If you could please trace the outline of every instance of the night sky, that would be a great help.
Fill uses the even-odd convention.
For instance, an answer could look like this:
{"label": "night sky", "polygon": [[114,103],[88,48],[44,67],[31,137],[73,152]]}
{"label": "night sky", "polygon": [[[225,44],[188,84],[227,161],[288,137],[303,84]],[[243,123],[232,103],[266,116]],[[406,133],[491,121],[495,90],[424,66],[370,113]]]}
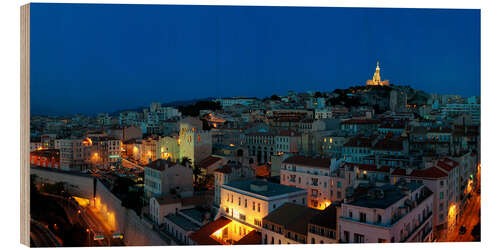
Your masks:
{"label": "night sky", "polygon": [[480,95],[480,10],[395,9],[271,7],[170,6],[166,5],[107,5],[39,4],[31,4],[31,110],[33,114],[60,115],[64,114],[109,112],[146,106],[151,102],[166,102],[211,97],[244,96],[263,97],[275,94],[286,94],[287,90],[301,91],[327,91],[362,84],[372,77],[377,61],[380,61],[382,79],[388,79],[392,84],[407,85],[432,93],[459,94],[465,96]]}

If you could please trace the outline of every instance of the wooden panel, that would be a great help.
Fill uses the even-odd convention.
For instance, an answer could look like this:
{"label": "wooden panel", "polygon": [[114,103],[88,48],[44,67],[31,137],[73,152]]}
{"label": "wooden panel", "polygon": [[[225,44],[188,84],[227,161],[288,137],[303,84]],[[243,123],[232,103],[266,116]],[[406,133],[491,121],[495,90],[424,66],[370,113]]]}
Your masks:
{"label": "wooden panel", "polygon": [[21,138],[20,145],[21,181],[21,194],[20,229],[21,233],[20,238],[21,243],[30,246],[30,192],[29,156],[30,146],[30,95],[30,4],[25,5],[21,6],[20,21],[20,56],[21,54],[20,63],[20,95],[21,105],[20,109],[21,117]]}

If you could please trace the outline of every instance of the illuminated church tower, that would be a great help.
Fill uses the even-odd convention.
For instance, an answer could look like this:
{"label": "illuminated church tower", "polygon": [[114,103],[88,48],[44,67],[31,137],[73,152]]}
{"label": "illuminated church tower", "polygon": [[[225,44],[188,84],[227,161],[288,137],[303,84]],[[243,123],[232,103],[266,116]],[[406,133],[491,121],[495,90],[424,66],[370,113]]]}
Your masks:
{"label": "illuminated church tower", "polygon": [[380,71],[379,62],[377,62],[377,65],[376,70],[374,74],[372,79],[371,80],[367,80],[366,85],[384,86],[388,86],[389,84],[389,80],[381,81]]}

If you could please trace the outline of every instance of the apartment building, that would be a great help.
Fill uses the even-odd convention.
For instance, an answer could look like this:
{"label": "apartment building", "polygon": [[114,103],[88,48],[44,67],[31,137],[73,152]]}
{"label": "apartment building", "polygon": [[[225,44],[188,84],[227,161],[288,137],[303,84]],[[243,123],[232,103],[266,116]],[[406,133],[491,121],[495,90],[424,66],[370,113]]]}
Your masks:
{"label": "apartment building", "polygon": [[307,157],[303,156],[291,156],[282,162],[280,173],[280,184],[301,188],[307,191],[307,206],[318,209],[324,209],[331,204],[330,194],[331,176],[330,178],[331,166],[331,159]]}
{"label": "apartment building", "polygon": [[388,184],[380,187],[370,187],[360,186],[348,195],[341,207],[341,215],[339,218],[339,224],[340,242],[347,243],[375,243],[398,242],[426,242],[431,240],[432,229],[433,195],[432,191],[422,184],[400,182],[396,185],[392,185]]}
{"label": "apartment building", "polygon": [[145,195],[148,200],[153,196],[157,196],[169,194],[176,194],[182,197],[188,197],[193,195],[193,175],[192,168],[180,164],[180,163],[162,159],[157,160],[152,162],[144,168],[144,187]]}

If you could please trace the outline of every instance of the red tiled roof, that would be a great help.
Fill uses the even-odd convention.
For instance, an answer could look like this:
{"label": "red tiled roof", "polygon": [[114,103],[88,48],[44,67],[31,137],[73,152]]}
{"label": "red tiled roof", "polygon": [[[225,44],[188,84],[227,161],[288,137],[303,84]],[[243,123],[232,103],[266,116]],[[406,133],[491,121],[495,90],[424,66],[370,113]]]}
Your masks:
{"label": "red tiled roof", "polygon": [[195,242],[199,245],[222,245],[221,243],[214,239],[209,236],[232,221],[231,220],[224,217],[222,217],[218,218],[218,219],[203,226],[198,230],[190,235],[189,237]]}
{"label": "red tiled roof", "polygon": [[271,176],[270,175],[270,171],[269,167],[265,165],[260,165],[262,166],[256,166],[255,169],[256,176],[263,177]]}
{"label": "red tiled roof", "polygon": [[452,160],[448,158],[443,158],[445,159],[440,160],[437,162],[437,166],[446,171],[450,171],[454,169],[457,165],[458,167],[458,162]]}
{"label": "red tiled roof", "polygon": [[166,167],[169,168],[174,166],[178,164],[176,163],[168,160],[162,159],[158,159],[145,166],[147,167],[161,171],[165,170]]}
{"label": "red tiled roof", "polygon": [[426,169],[420,170],[422,169],[415,170],[409,175],[413,177],[424,178],[429,178],[434,179],[446,177],[447,175],[446,173],[442,171],[435,167],[431,167]]}
{"label": "red tiled roof", "polygon": [[300,165],[317,167],[328,168],[330,167],[330,159],[324,158],[317,158],[301,156],[292,156],[283,161],[283,163],[295,164]]}
{"label": "red tiled roof", "polygon": [[262,242],[262,234],[259,232],[255,230],[253,230],[238,241],[233,244],[236,245],[254,245],[261,244]]}
{"label": "red tiled roof", "polygon": [[202,160],[198,163],[196,165],[203,169],[207,169],[210,166],[223,159],[221,158],[212,156],[208,156],[208,157]]}
{"label": "red tiled roof", "polygon": [[437,179],[442,178],[448,176],[446,173],[439,169],[435,167],[429,167],[431,168],[422,169],[418,169],[412,170],[410,174],[408,175],[406,174],[406,170],[401,168],[398,168],[394,170],[391,174],[393,176],[406,176],[418,178],[431,179]]}
{"label": "red tiled roof", "polygon": [[201,205],[205,204],[207,202],[208,198],[206,195],[194,195],[196,196],[181,198],[181,202],[182,206]]}

